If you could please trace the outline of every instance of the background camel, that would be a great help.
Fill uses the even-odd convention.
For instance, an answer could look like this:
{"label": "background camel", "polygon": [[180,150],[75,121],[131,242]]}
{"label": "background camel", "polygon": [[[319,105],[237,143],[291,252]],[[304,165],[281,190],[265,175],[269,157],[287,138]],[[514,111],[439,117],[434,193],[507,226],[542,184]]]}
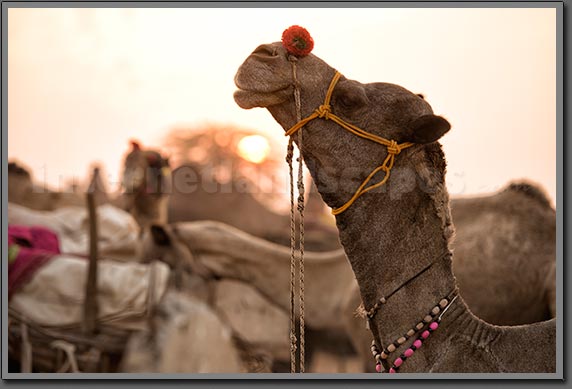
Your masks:
{"label": "background camel", "polygon": [[121,362],[120,371],[127,373],[212,373],[269,372],[269,365],[257,366],[247,357],[248,349],[240,346],[233,337],[232,330],[205,301],[195,298],[187,293],[170,289],[162,298],[153,317],[152,327],[145,331],[140,331],[131,336],[127,345]]}
{"label": "background camel", "polygon": [[[203,184],[209,178],[202,175],[202,165],[187,163],[173,170],[173,192],[169,198],[168,213],[169,223],[205,220],[219,221],[233,226],[252,235],[260,237],[273,242],[285,245],[289,244],[290,221],[289,216],[275,212],[267,207],[250,192],[241,190],[240,182],[232,181],[226,185],[224,190],[211,190],[211,184]],[[308,250],[323,251],[340,248],[335,228],[320,221],[320,216],[323,212],[323,203],[318,193],[311,190],[307,205],[306,242]],[[192,190],[184,190],[186,182],[194,182]]]}
{"label": "background camel", "polygon": [[[380,347],[386,347],[400,337],[456,286],[450,263],[449,242],[453,234],[448,194],[444,185],[445,163],[442,151],[437,141],[451,127],[446,120],[433,114],[429,105],[418,96],[396,85],[380,83],[364,84],[341,77],[332,94],[332,113],[366,131],[402,144],[412,142],[413,146],[403,151],[397,146],[399,173],[389,177],[387,186],[364,195],[346,211],[336,216],[340,238],[357,279],[365,309],[370,311],[383,295],[397,292],[371,320],[373,335]],[[452,303],[448,314],[440,324],[444,328],[431,337],[400,370],[406,372],[555,372],[555,320],[518,327],[496,327],[481,321],[469,311],[460,297]],[[380,153],[389,152],[378,144],[361,139],[332,121],[317,119],[305,125],[302,154],[325,202],[333,208],[342,207],[365,176],[381,163]],[[288,54],[280,43],[259,46],[238,70],[235,80],[239,89],[234,98],[242,108],[265,107],[286,131],[297,123],[293,94],[292,67]],[[314,55],[296,60],[299,87],[301,91],[301,116],[306,117],[323,104],[335,70]],[[394,370],[405,357],[398,358],[390,356]],[[412,342],[400,343],[397,347],[403,352]],[[350,165],[356,178],[343,172]],[[406,283],[422,274],[415,283]],[[411,178],[414,182],[420,184],[410,188]],[[386,370],[392,365],[384,362]]]}
{"label": "background camel", "polygon": [[58,192],[54,191],[34,183],[31,173],[17,162],[10,162],[8,165],[8,197],[9,201],[35,210],[54,210],[61,207],[68,206],[84,206],[85,202],[84,198],[77,191],[77,186],[71,186],[68,191]]}
{"label": "background camel", "polygon": [[[179,237],[180,231],[172,225],[163,227],[153,226],[144,230],[142,238],[141,257],[143,261],[159,259],[177,270],[172,273],[172,284],[182,293],[209,306],[232,333],[233,342],[240,351],[240,361],[248,372],[258,372],[277,371],[272,367],[278,360],[288,360],[288,322],[286,313],[263,295],[251,284],[231,279],[223,279],[206,267]],[[209,222],[197,222],[192,224],[202,225],[209,224]]]}
{"label": "background camel", "polygon": [[132,214],[139,225],[143,227],[155,222],[162,223],[167,222],[167,212],[168,196],[171,192],[171,188],[170,171],[168,159],[163,157],[159,152],[152,150],[143,150],[137,142],[132,142],[132,148],[125,158],[122,184],[123,190],[122,198],[123,200],[123,208]]}
{"label": "background camel", "polygon": [[[539,187],[516,181],[493,196],[451,200],[452,215],[457,235],[451,245],[454,253],[453,271],[457,279],[463,297],[473,312],[482,319],[490,323],[502,325],[514,325],[531,323],[548,319],[556,316],[555,300],[556,286],[554,269],[556,264],[556,213]],[[493,265],[494,271],[484,270]],[[484,292],[486,299],[481,297]]]}
{"label": "background camel", "polygon": [[[251,234],[272,240],[284,235],[289,227],[289,219],[267,208],[248,191],[241,190],[238,183],[234,181],[229,182],[224,190],[212,190],[211,185],[203,183],[210,178],[203,176],[201,165],[188,163],[173,170],[173,187],[177,188],[170,197],[168,218],[170,222],[209,220],[223,221]],[[192,190],[184,190],[184,184],[192,178],[194,183]]]}

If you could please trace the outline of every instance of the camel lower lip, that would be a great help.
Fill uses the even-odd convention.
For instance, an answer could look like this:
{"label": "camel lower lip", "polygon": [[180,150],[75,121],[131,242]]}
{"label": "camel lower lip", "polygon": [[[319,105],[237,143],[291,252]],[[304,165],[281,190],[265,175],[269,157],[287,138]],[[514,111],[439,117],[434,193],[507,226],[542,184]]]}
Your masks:
{"label": "camel lower lip", "polygon": [[238,89],[234,94],[235,102],[242,108],[247,109],[257,107],[266,107],[284,102],[288,97],[290,93],[289,91],[289,87],[285,87],[271,92],[266,92],[244,89]]}

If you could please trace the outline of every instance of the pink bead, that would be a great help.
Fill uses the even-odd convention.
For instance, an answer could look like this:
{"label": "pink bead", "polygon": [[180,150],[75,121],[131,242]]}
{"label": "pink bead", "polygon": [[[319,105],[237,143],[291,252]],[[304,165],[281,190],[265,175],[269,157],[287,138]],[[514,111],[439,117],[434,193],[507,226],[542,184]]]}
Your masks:
{"label": "pink bead", "polygon": [[434,331],[435,330],[439,327],[439,324],[436,322],[432,322],[429,327],[430,329]]}
{"label": "pink bead", "polygon": [[427,339],[429,337],[430,333],[428,330],[425,330],[421,335],[421,336],[423,339]]}
{"label": "pink bead", "polygon": [[390,368],[389,371],[389,373],[396,373],[396,370],[392,368]]}
{"label": "pink bead", "polygon": [[414,341],[413,344],[416,348],[417,349],[419,349],[421,347],[422,343],[422,341],[418,339]]}
{"label": "pink bead", "polygon": [[404,361],[400,358],[398,358],[394,361],[394,365],[397,367],[401,366],[401,365],[403,362]]}
{"label": "pink bead", "polygon": [[379,374],[381,372],[381,368],[382,370],[381,364],[377,363],[379,364],[376,364],[376,370]]}
{"label": "pink bead", "polygon": [[410,348],[409,348],[404,352],[404,356],[408,358],[412,356],[414,352],[414,350]]}

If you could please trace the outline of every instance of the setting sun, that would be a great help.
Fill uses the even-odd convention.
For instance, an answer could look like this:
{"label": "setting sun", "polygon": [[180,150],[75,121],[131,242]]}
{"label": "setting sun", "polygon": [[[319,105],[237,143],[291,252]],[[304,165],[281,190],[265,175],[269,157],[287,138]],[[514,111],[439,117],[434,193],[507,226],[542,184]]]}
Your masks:
{"label": "setting sun", "polygon": [[253,135],[249,136],[246,136],[240,140],[237,146],[238,154],[243,158],[251,162],[256,163],[260,163],[264,161],[268,155],[270,150],[270,146],[266,138],[262,136],[258,135]]}

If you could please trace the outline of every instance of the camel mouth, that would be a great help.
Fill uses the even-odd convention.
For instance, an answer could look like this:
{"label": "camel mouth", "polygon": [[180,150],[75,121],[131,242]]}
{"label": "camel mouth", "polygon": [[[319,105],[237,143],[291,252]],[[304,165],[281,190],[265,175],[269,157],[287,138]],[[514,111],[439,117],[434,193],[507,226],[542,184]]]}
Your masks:
{"label": "camel mouth", "polygon": [[265,108],[270,106],[279,104],[287,101],[291,94],[290,90],[292,86],[288,86],[267,92],[253,89],[244,89],[239,86],[239,89],[234,94],[234,100],[242,109],[249,109],[257,107]]}

